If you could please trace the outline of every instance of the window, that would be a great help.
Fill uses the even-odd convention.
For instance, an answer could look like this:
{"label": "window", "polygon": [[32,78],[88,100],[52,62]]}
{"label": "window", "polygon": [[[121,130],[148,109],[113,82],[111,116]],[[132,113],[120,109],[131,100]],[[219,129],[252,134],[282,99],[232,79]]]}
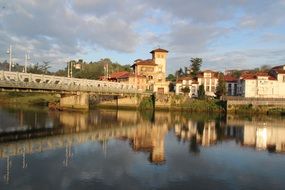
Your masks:
{"label": "window", "polygon": [[210,90],[210,86],[206,86],[206,91],[209,92]]}

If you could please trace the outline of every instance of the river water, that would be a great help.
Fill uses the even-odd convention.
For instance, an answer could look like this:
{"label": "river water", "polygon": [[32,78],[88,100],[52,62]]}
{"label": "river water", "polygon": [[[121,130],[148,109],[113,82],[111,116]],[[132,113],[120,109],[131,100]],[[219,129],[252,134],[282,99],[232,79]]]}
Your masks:
{"label": "river water", "polygon": [[225,116],[209,114],[172,113],[168,112],[141,112],[121,110],[93,110],[87,113],[49,111],[43,108],[28,108],[0,107],[0,189],[34,189],[47,190],[66,189],[70,190],[79,189],[191,189],[285,189],[285,118],[280,117],[254,116]]}

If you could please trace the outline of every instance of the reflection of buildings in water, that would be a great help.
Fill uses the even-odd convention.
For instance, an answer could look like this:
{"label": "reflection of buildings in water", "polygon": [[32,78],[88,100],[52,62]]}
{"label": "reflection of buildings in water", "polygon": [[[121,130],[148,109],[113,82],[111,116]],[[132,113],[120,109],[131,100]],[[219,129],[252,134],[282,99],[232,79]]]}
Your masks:
{"label": "reflection of buildings in water", "polygon": [[77,131],[84,130],[86,130],[88,126],[88,114],[79,112],[61,112],[59,116],[60,123],[62,123],[63,124],[65,128],[73,128]]}
{"label": "reflection of buildings in water", "polygon": [[210,146],[212,144],[216,143],[217,137],[216,131],[215,128],[215,122],[213,121],[209,122],[206,122],[204,126],[203,132],[202,143],[203,146]]}
{"label": "reflection of buildings in water", "polygon": [[[175,132],[176,136],[180,138],[182,140],[191,140],[191,138],[195,138],[197,143],[199,143],[203,146],[209,146],[212,144],[216,143],[217,139],[216,129],[215,126],[215,122],[213,121],[202,123],[202,126],[197,123],[199,122],[192,121],[190,119],[186,125],[182,124],[175,124]],[[202,129],[197,129],[200,127]]]}
{"label": "reflection of buildings in water", "polygon": [[272,151],[280,152],[284,152],[285,150],[285,127],[270,127],[266,125],[268,124],[261,125],[255,124],[245,124],[244,127],[244,133],[243,144],[249,146],[254,146],[259,149],[269,149]]}
{"label": "reflection of buildings in water", "polygon": [[150,162],[157,164],[161,164],[165,161],[164,144],[164,140],[165,136],[168,131],[168,126],[165,124],[161,126],[153,125],[144,125],[140,127],[138,127],[131,140],[131,142],[132,146],[135,151],[148,151],[150,152],[150,156],[149,158]]}
{"label": "reflection of buildings in water", "polygon": [[66,145],[65,150],[65,158],[63,162],[63,165],[66,167],[68,167],[70,162],[73,155],[72,150],[72,146],[70,145]]}
{"label": "reflection of buildings in water", "polygon": [[[6,165],[7,165],[5,180],[9,183],[10,173],[10,169],[12,164],[10,158],[12,156],[22,155],[23,159],[22,161],[23,169],[27,167],[26,155],[28,154],[61,148],[65,147],[65,157],[63,163],[64,166],[68,166],[73,156],[72,149],[73,145],[82,144],[88,141],[92,141],[107,142],[107,139],[129,139],[132,143],[133,149],[139,151],[145,150],[151,153],[148,161],[158,164],[165,162],[164,147],[164,140],[165,136],[168,131],[168,126],[166,122],[162,125],[153,124],[149,122],[143,122],[136,126],[116,126],[109,128],[104,127],[86,131],[85,130],[73,131],[73,133],[69,131],[66,134],[63,129],[62,133],[56,133],[52,130],[50,131],[51,135],[46,136],[45,132],[43,137],[41,133],[35,134],[31,139],[29,135],[26,135],[27,139],[17,140],[13,142],[0,143],[0,158],[8,160]],[[107,148],[107,143],[104,143],[102,148],[105,152]]]}
{"label": "reflection of buildings in water", "polygon": [[[230,126],[241,126],[237,128],[242,129],[243,134],[241,138],[243,146],[251,146],[263,150],[267,149],[273,152],[285,152],[285,130],[284,119],[264,116],[262,117],[252,117],[250,121],[237,118],[233,116],[229,116],[227,119],[227,125]],[[232,128],[234,127],[227,127]]]}

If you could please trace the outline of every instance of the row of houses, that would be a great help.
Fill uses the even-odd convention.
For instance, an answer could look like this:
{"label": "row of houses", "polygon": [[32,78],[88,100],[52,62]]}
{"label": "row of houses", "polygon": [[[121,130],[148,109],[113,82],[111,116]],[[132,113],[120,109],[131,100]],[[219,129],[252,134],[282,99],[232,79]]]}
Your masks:
{"label": "row of houses", "polygon": [[[274,67],[267,72],[245,72],[241,73],[240,77],[235,77],[230,73],[225,73],[224,78],[228,97],[229,96],[238,96],[250,98],[285,98],[285,65],[284,65]],[[205,94],[208,96],[215,96],[215,90],[218,84],[219,73],[214,71],[206,70],[207,71],[200,72],[196,78],[188,77],[181,77],[177,80],[176,85],[176,94],[183,94],[183,88],[187,87],[190,89],[189,96],[192,97],[198,97],[198,87],[203,84],[205,89]]]}
{"label": "row of houses", "polygon": [[[285,98],[285,65],[273,67],[269,72],[242,72],[239,78],[234,77],[231,71],[223,74],[226,83],[227,95],[230,96],[238,96],[256,98]],[[170,82],[166,80],[166,60],[168,51],[164,49],[159,48],[151,51],[152,59],[136,59],[132,65],[132,72],[123,71],[111,73],[107,78],[101,78],[104,80],[109,80],[118,82],[122,82],[134,85],[143,92],[148,91],[163,94],[169,93],[169,86]],[[206,70],[201,72],[195,77],[184,76],[177,78],[175,86],[175,94],[184,94],[184,88],[189,88],[189,97],[198,97],[198,90],[200,85],[204,85],[205,95],[214,97],[218,83],[219,76],[221,73],[209,70]]]}

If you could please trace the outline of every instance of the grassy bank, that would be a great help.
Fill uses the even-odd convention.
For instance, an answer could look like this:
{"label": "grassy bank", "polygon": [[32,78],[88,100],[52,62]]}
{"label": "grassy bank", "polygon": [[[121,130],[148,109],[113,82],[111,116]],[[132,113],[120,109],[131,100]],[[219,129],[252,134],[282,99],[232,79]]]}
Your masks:
{"label": "grassy bank", "polygon": [[49,102],[58,102],[59,100],[60,99],[53,94],[37,93],[30,93],[24,92],[26,93],[16,92],[0,92],[0,104],[4,104],[23,105],[32,105],[43,106],[47,106]]}
{"label": "grassy bank", "polygon": [[181,105],[181,109],[184,110],[195,112],[225,112],[225,106],[224,102],[223,102],[219,100],[211,100],[213,99],[207,100],[192,99],[188,99]]}
{"label": "grassy bank", "polygon": [[285,108],[279,107],[281,108],[275,107],[277,106],[263,105],[259,105],[245,104],[243,105],[231,105],[227,107],[229,107],[228,112],[228,113],[239,114],[248,114],[252,115],[259,114],[276,115],[285,115]]}

